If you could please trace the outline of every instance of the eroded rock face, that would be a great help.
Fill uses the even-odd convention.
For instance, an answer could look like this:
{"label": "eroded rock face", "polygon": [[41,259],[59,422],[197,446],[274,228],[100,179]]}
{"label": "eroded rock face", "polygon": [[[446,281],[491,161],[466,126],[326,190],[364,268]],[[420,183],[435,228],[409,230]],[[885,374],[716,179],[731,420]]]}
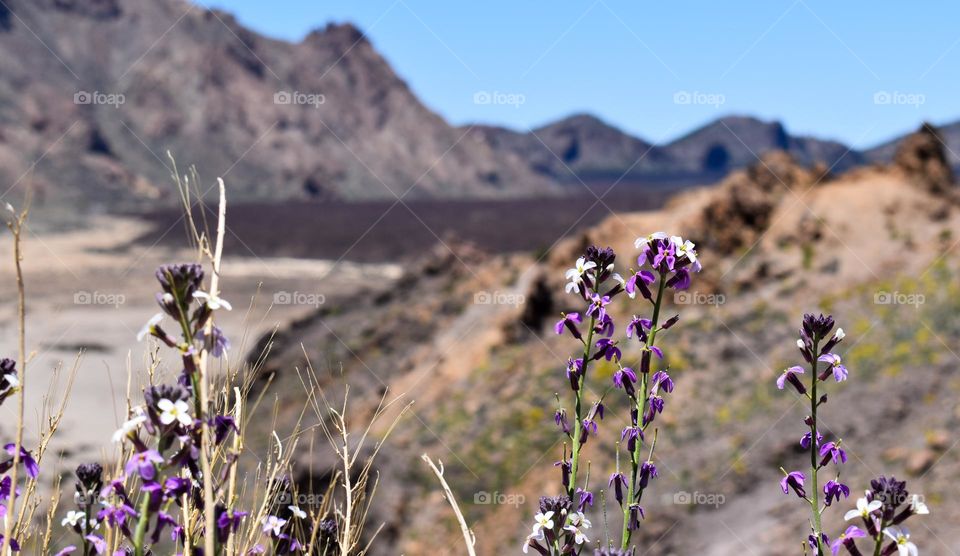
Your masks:
{"label": "eroded rock face", "polygon": [[772,212],[783,195],[794,193],[799,194],[806,189],[824,181],[826,170],[822,167],[807,169],[798,164],[788,153],[774,152],[747,168],[732,175],[719,186],[711,202],[704,208],[701,221],[692,235],[698,239],[698,243],[722,253],[731,253],[738,249],[751,246],[769,226]]}
{"label": "eroded rock face", "polygon": [[954,175],[946,155],[945,143],[938,129],[929,123],[924,123],[919,130],[906,138],[900,145],[895,154],[893,164],[898,168],[903,171],[917,183],[932,193],[949,195],[952,199],[957,200],[955,189]]}

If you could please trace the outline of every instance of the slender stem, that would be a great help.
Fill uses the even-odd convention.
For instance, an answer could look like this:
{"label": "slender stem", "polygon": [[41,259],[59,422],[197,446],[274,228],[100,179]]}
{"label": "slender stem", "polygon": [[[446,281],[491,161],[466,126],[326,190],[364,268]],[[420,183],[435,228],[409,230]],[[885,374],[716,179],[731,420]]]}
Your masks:
{"label": "slender stem", "polygon": [[[201,446],[200,455],[203,480],[205,528],[204,542],[205,553],[214,556],[216,552],[216,523],[215,498],[213,484],[212,448],[207,412],[210,408],[208,366],[210,346],[206,344],[199,354],[199,389],[202,408],[202,412],[196,416],[201,422]],[[217,234],[214,254],[212,258],[213,272],[211,278],[209,296],[214,297],[218,295],[220,269],[225,231],[225,218],[226,204],[225,185],[222,179],[218,178],[219,192],[219,201]],[[213,314],[205,322],[204,336],[209,344],[213,326]]]}
{"label": "slender stem", "polygon": [[[633,451],[631,453],[631,479],[628,485],[627,503],[623,509],[624,516],[622,525],[621,548],[625,550],[629,547],[632,534],[629,524],[631,506],[634,502],[635,492],[640,466],[640,461],[642,445],[642,439],[638,438]],[[661,307],[666,283],[665,275],[661,274],[651,322],[651,330],[646,347],[655,346]],[[649,368],[647,373],[642,373],[640,391],[644,394],[636,399],[636,403],[638,427],[642,420],[647,408],[649,393]],[[651,447],[650,457],[652,457],[652,445]]]}
{"label": "slender stem", "polygon": [[144,556],[145,552],[144,547],[144,540],[150,518],[149,509],[150,495],[144,492],[139,508],[139,518],[134,533],[133,543],[135,556]]}
{"label": "slender stem", "polygon": [[596,317],[591,317],[583,354],[582,359],[582,363],[578,380],[578,388],[575,394],[575,411],[576,421],[574,425],[572,444],[571,467],[570,478],[568,488],[568,496],[573,502],[577,483],[576,479],[579,465],[582,431],[583,426],[582,421],[583,417],[582,412],[582,396],[586,373],[588,365],[596,321]]}
{"label": "slender stem", "polygon": [[18,294],[18,343],[20,370],[18,400],[17,428],[11,474],[11,491],[7,505],[4,527],[4,533],[0,554],[9,554],[14,524],[13,520],[16,497],[19,465],[21,460],[20,453],[23,444],[26,365],[25,330],[25,288],[21,264],[22,259],[21,250],[21,230],[27,214],[25,209],[20,215],[16,216],[9,226],[14,236],[14,253]]}
{"label": "slender stem", "polygon": [[811,434],[810,451],[812,496],[810,501],[813,518],[813,531],[819,555],[823,553],[821,534],[822,529],[821,518],[822,511],[819,506],[818,462],[818,444],[817,409],[819,404],[817,391],[819,379],[818,374],[818,363],[817,356],[819,348],[819,342],[815,339],[812,346],[811,381],[810,397],[811,405],[811,417],[810,430]]}
{"label": "slender stem", "polygon": [[874,556],[880,556],[883,542],[883,531],[886,527],[886,519],[882,519],[881,524],[877,531],[874,552],[873,551]]}

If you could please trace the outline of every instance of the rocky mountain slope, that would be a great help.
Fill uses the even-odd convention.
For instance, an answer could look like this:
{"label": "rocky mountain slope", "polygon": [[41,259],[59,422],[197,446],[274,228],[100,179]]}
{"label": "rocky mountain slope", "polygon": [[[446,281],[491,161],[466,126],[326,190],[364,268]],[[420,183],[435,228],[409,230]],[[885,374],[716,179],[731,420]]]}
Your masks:
{"label": "rocky mountain slope", "polygon": [[121,2],[117,0],[11,0],[4,2],[0,22],[0,163],[3,183],[17,183],[17,191],[32,180],[41,202],[116,207],[130,201],[169,198],[170,163],[165,153],[169,149],[182,166],[197,163],[208,178],[229,174],[231,194],[236,201],[327,197],[392,199],[409,191],[412,197],[489,197],[551,192],[553,186],[512,155],[501,153],[465,136],[423,105],[359,30],[348,24],[327,26],[295,44],[269,39],[238,24],[229,14],[204,9],[180,0]]}
{"label": "rocky mountain slope", "polygon": [[[855,495],[880,473],[907,478],[911,492],[924,494],[932,512],[913,533],[925,554],[949,554],[960,538],[954,525],[960,517],[956,494],[960,468],[951,451],[958,442],[960,363],[953,347],[960,339],[958,265],[952,253],[960,236],[960,212],[946,157],[929,128],[906,140],[893,165],[857,169],[836,177],[802,167],[785,154],[772,154],[714,187],[685,193],[659,212],[613,214],[605,223],[560,243],[541,260],[526,255],[496,256],[462,245],[439,246],[394,282],[371,284],[262,340],[253,357],[268,348],[263,374],[274,378],[268,390],[281,398],[278,423],[294,422],[305,399],[296,370],[312,364],[329,393],[349,383],[359,417],[368,412],[383,392],[415,400],[414,413],[399,426],[380,457],[377,515],[387,525],[376,542],[376,554],[462,554],[460,534],[435,483],[418,458],[423,451],[441,459],[484,555],[517,554],[539,495],[558,493],[559,436],[552,422],[554,392],[563,388],[565,361],[576,345],[549,330],[559,312],[580,308],[563,290],[563,272],[588,243],[613,246],[621,267],[632,264],[634,238],[658,230],[676,231],[699,242],[703,268],[689,297],[672,300],[682,319],[666,341],[667,361],[676,382],[661,423],[656,463],[661,472],[644,504],[648,516],[641,529],[640,545],[668,555],[749,553],[764,556],[792,553],[804,533],[804,506],[780,493],[778,466],[802,467],[804,455],[797,449],[804,413],[796,398],[774,387],[779,370],[796,362],[795,333],[802,312],[830,311],[848,332],[841,353],[850,371],[850,380],[833,388],[821,419],[832,436],[841,437],[852,459],[843,472]],[[587,445],[594,475],[606,477],[613,467],[611,448],[624,421],[623,408],[611,403],[597,442]],[[298,462],[301,485],[327,477],[332,462],[320,448]],[[827,515],[826,528],[833,535],[845,527],[841,515],[854,503],[853,496]],[[598,393],[607,387],[613,369],[598,364],[589,387]],[[621,320],[639,309],[626,298],[614,310]],[[601,513],[595,509],[593,541],[603,541]],[[614,513],[609,513],[611,531],[620,529]],[[267,430],[273,418],[253,419]],[[627,360],[639,356],[628,347]]]}

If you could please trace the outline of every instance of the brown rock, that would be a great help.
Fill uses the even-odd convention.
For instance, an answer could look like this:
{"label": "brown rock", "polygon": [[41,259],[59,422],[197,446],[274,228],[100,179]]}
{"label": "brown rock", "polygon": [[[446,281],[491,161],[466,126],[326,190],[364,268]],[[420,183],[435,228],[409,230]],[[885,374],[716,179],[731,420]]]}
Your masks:
{"label": "brown rock", "polygon": [[906,138],[899,146],[894,156],[894,165],[903,171],[919,185],[933,193],[949,195],[953,201],[957,199],[954,189],[954,177],[952,169],[947,159],[944,141],[938,129],[929,123],[924,123],[919,130]]}

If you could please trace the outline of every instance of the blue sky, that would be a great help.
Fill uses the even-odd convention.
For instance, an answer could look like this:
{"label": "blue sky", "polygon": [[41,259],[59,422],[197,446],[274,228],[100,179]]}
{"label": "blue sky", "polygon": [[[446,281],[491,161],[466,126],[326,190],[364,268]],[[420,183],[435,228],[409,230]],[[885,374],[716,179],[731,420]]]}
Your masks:
{"label": "blue sky", "polygon": [[455,124],[482,122],[527,129],[576,112],[589,112],[650,141],[666,142],[720,115],[745,114],[783,121],[791,132],[841,140],[859,147],[869,146],[916,127],[925,118],[941,124],[960,119],[960,2],[932,0],[921,3],[818,0],[758,0],[753,2],[600,0],[487,0],[480,2],[425,0],[203,0],[201,4],[231,11],[244,24],[267,35],[293,41],[331,21],[357,24],[427,105]]}

